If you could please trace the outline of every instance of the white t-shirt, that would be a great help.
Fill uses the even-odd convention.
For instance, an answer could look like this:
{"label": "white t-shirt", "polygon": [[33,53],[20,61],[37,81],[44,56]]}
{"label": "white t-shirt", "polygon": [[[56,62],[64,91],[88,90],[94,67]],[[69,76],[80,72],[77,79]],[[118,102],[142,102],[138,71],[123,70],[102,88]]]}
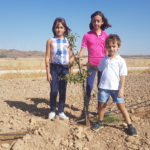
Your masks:
{"label": "white t-shirt", "polygon": [[103,89],[114,90],[119,90],[120,88],[119,81],[120,83],[120,76],[127,76],[127,66],[125,60],[119,55],[115,56],[114,58],[110,59],[110,57],[106,56],[103,58],[98,67],[98,70],[103,72],[102,73],[102,74],[99,85],[99,88]]}

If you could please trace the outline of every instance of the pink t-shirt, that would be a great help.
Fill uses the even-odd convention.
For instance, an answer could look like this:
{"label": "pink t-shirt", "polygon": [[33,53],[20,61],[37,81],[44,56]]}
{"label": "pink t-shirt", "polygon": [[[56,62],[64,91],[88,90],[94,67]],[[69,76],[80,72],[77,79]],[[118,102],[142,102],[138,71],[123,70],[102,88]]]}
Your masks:
{"label": "pink t-shirt", "polygon": [[88,52],[88,63],[95,66],[98,66],[100,62],[105,56],[106,55],[105,52],[106,48],[105,50],[105,41],[108,36],[108,34],[102,31],[101,34],[102,35],[96,35],[98,34],[94,31],[90,31],[88,32],[83,36],[82,43],[81,47],[83,48],[87,48]]}

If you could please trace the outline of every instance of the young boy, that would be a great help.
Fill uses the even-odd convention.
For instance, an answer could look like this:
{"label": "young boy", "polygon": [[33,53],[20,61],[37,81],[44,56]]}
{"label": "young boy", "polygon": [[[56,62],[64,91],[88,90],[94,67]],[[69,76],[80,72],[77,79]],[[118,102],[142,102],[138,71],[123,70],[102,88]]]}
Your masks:
{"label": "young boy", "polygon": [[121,44],[121,41],[118,35],[114,34],[110,34],[106,40],[105,45],[106,43],[106,47],[108,54],[108,56],[104,57],[99,66],[98,65],[98,70],[103,72],[102,73],[102,74],[99,86],[98,99],[99,106],[98,111],[98,121],[93,125],[91,129],[95,131],[96,131],[104,127],[103,122],[104,115],[108,100],[109,97],[111,96],[113,100],[117,105],[118,108],[121,112],[125,120],[128,125],[128,131],[129,135],[136,136],[137,136],[137,132],[135,128],[132,126],[130,118],[127,110],[125,106],[124,96],[124,92],[125,76],[127,76],[127,67],[124,59],[118,54],[118,50]]}

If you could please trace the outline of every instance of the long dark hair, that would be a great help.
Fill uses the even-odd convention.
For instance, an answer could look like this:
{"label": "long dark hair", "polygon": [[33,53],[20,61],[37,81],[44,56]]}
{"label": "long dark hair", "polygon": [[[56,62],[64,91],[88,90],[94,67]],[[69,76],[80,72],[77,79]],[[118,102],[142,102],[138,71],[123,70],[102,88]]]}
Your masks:
{"label": "long dark hair", "polygon": [[102,17],[102,21],[104,22],[102,26],[101,25],[101,29],[104,31],[107,27],[108,28],[112,26],[109,24],[107,19],[101,11],[98,11],[94,12],[91,16],[91,21],[89,25],[90,30],[93,30],[94,28],[92,23],[92,19],[96,16],[98,15]]}
{"label": "long dark hair", "polygon": [[57,23],[62,23],[63,27],[64,25],[65,30],[64,35],[65,37],[68,36],[69,32],[71,31],[69,27],[68,27],[64,18],[59,17],[57,18],[56,18],[54,22],[52,27],[52,31],[54,35],[55,36],[56,36],[55,29]]}

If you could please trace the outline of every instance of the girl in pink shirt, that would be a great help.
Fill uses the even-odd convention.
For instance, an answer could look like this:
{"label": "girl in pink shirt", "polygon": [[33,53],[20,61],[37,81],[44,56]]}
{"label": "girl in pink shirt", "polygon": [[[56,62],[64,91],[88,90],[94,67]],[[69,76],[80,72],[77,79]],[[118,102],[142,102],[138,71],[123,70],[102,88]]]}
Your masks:
{"label": "girl in pink shirt", "polygon": [[108,23],[107,19],[101,11],[95,11],[91,16],[91,21],[89,25],[90,29],[90,31],[86,33],[83,37],[82,42],[81,49],[78,56],[79,58],[83,56],[86,48],[88,52],[88,67],[87,71],[89,72],[87,79],[86,91],[88,103],[90,102],[91,92],[93,88],[93,85],[96,74],[98,72],[98,85],[99,83],[100,77],[102,72],[97,71],[97,67],[102,59],[106,55],[105,42],[105,41],[108,36],[108,34],[104,32],[105,29],[112,26]]}

